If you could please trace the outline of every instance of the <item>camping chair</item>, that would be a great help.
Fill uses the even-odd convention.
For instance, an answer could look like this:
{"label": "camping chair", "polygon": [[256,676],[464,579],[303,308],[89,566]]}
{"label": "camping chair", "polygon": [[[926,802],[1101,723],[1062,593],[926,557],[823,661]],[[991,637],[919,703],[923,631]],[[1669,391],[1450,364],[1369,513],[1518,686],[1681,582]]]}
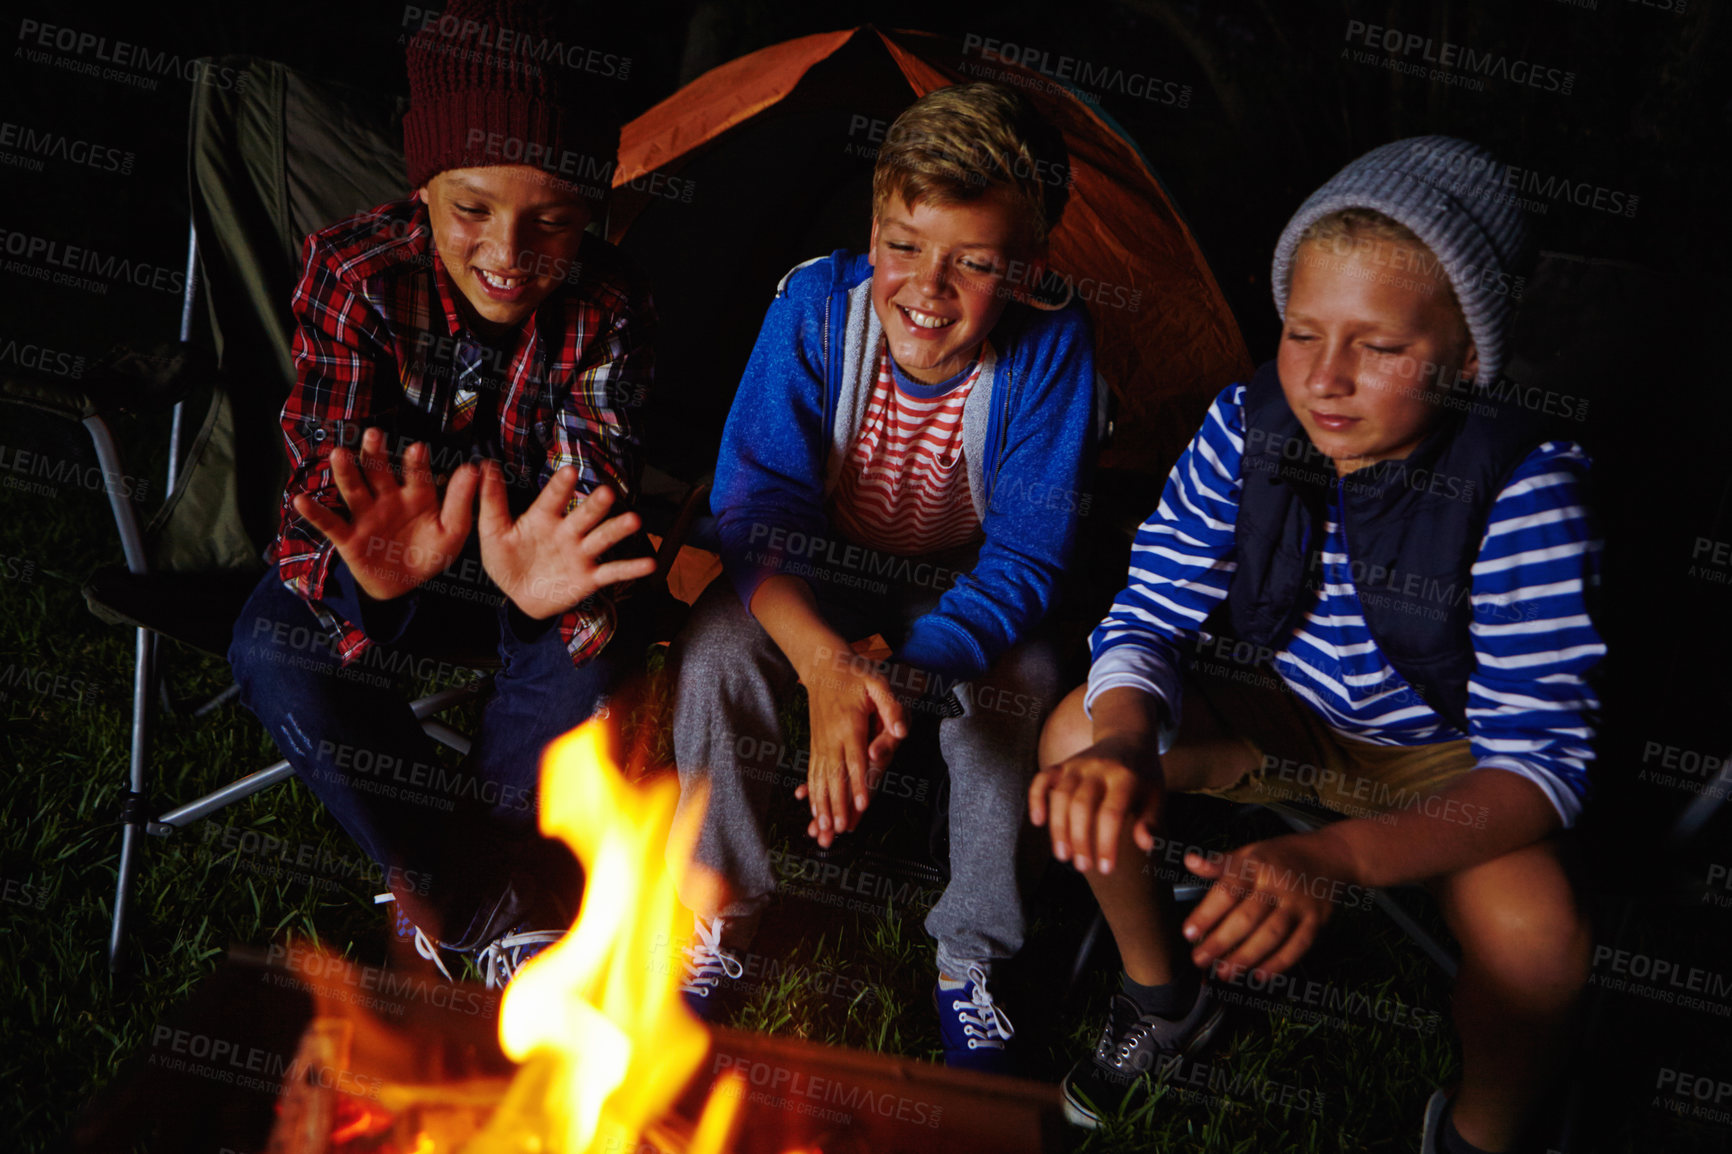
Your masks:
{"label": "camping chair", "polygon": [[[126,475],[106,414],[151,404],[174,404],[165,505],[144,526],[116,485],[108,493],[126,564],[97,571],[83,588],[88,606],[99,618],[136,627],[129,784],[121,810],[122,842],[108,952],[110,969],[118,971],[145,834],[165,836],[294,775],[284,759],[176,807],[156,812],[149,783],[151,721],[160,688],[156,643],[164,635],[219,657],[226,653],[233,623],[264,570],[261,551],[274,534],[288,466],[280,444],[279,413],[293,382],[291,293],[297,277],[302,238],[323,226],[402,195],[401,121],[407,100],[302,75],[274,61],[230,56],[214,62],[238,77],[233,88],[195,87],[189,117],[189,189],[192,208],[179,345],[159,357],[109,357],[78,394],[40,380],[7,380],[5,398],[85,424],[106,477]],[[436,693],[412,704],[428,735],[463,755],[469,740],[434,716],[482,693],[485,680]],[[183,406],[207,398],[203,421],[184,447]],[[679,545],[665,538],[657,559],[659,579]],[[196,712],[201,714],[239,692],[234,687]]]}
{"label": "camping chair", "polygon": [[[183,350],[208,347],[216,363],[213,377],[186,386],[208,390],[208,407],[190,445],[183,445],[185,399],[176,402],[171,430],[166,503],[143,528],[130,505],[110,496],[127,563],[93,573],[84,590],[90,609],[105,620],[137,627],[129,783],[122,810],[122,843],[108,951],[110,968],[119,970],[133,886],[141,863],[144,834],[167,836],[212,813],[294,775],[282,759],[189,802],[156,814],[149,783],[151,721],[159,686],[157,639],[166,635],[210,654],[225,654],[233,622],[264,569],[260,554],[272,535],[288,466],[278,442],[277,415],[293,381],[289,300],[297,271],[301,238],[318,227],[399,195],[401,100],[307,78],[271,61],[229,58],[238,82],[233,88],[195,87],[189,115],[189,192],[192,207],[180,336]],[[478,692],[467,685],[413,703],[430,736],[463,753],[467,740],[432,716]],[[103,469],[121,475],[120,454],[99,413],[87,419]],[[200,713],[236,694],[232,688]]]}

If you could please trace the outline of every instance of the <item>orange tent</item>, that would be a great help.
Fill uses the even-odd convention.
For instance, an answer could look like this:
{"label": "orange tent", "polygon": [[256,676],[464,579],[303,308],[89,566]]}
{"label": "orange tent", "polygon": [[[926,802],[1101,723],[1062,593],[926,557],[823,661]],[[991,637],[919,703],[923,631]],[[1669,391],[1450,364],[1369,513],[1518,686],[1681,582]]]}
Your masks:
{"label": "orange tent", "polygon": [[1210,397],[1253,367],[1236,323],[1193,237],[1141,151],[1107,116],[1076,91],[1039,73],[978,53],[965,55],[955,42],[922,32],[887,32],[867,26],[790,40],[735,59],[702,75],[624,126],[609,232],[652,272],[663,323],[650,440],[664,469],[687,478],[712,461],[720,429],[775,283],[794,263],[839,248],[864,249],[870,225],[870,179],[877,148],[894,117],[915,97],[952,84],[989,78],[1020,88],[1062,133],[1070,154],[1071,196],[1051,240],[1051,262],[1089,307],[1096,326],[1098,367],[1117,397],[1116,433],[1103,465],[1164,471],[1195,429]]}

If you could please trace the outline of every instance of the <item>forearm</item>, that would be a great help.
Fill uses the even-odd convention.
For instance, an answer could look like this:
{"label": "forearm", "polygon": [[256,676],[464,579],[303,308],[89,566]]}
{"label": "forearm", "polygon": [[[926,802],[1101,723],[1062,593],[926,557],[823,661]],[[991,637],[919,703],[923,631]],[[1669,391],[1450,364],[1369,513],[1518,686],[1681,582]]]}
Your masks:
{"label": "forearm", "polygon": [[1158,741],[1162,717],[1160,698],[1136,688],[1120,686],[1107,689],[1096,698],[1092,706],[1092,736],[1095,747],[1107,747],[1155,787],[1164,786],[1158,753]]}
{"label": "forearm", "polygon": [[346,560],[340,555],[330,563],[322,602],[341,619],[358,628],[375,643],[390,644],[402,638],[418,601],[411,590],[386,599],[377,598],[366,591]]}
{"label": "forearm", "polygon": [[1548,836],[1562,826],[1555,809],[1538,786],[1516,774],[1492,768],[1473,771],[1385,819],[1357,818],[1334,823],[1308,835],[1333,844],[1352,864],[1353,877],[1341,879],[1372,887],[1403,885],[1452,874],[1520,849]]}
{"label": "forearm", "polygon": [[811,588],[803,579],[776,574],[762,582],[753,595],[749,609],[794,668],[802,682],[809,684],[833,655],[847,651],[849,644],[823,617]]}

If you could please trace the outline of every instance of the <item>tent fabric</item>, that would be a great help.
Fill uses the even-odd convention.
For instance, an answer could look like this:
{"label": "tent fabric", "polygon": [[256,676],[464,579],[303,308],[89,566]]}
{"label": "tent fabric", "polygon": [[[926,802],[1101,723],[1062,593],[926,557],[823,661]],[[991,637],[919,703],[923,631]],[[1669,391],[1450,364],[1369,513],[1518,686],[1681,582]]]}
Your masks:
{"label": "tent fabric", "polygon": [[686,84],[675,94],[622,128],[614,186],[626,185],[734,127],[784,98],[809,67],[830,57],[856,34],[854,29],[806,36],[783,42],[717,66]]}
{"label": "tent fabric", "polygon": [[[1098,367],[1118,399],[1117,434],[1101,460],[1104,465],[1160,473],[1176,458],[1216,391],[1252,370],[1249,353],[1224,297],[1184,220],[1135,144],[1073,90],[1015,64],[964,58],[956,43],[930,34],[863,27],[788,41],[726,63],[692,82],[624,126],[609,237],[643,254],[654,273],[680,257],[709,271],[714,250],[737,301],[715,301],[713,280],[705,281],[708,299],[689,302],[678,288],[664,295],[665,275],[656,276],[665,321],[690,341],[704,330],[698,312],[720,313],[717,329],[755,329],[776,277],[795,261],[827,251],[813,239],[804,251],[789,247],[786,237],[824,235],[823,223],[846,225],[830,247],[863,247],[869,221],[870,141],[857,132],[862,121],[881,127],[911,100],[937,88],[988,76],[1019,88],[1063,134],[1070,152],[1071,196],[1051,242],[1051,265],[1070,277],[1095,319]],[[744,357],[704,355],[687,362],[676,350],[668,389],[658,382],[661,403],[712,422],[733,389],[721,366],[744,366]],[[769,279],[751,258],[741,263],[742,246],[775,249],[780,266]],[[657,173],[677,176],[691,201],[655,193],[650,179]],[[783,206],[772,212],[742,201],[741,188]],[[728,206],[718,214],[697,207],[718,197]],[[737,330],[719,342],[737,353]],[[826,215],[812,206],[828,199],[835,207]],[[847,221],[840,205],[863,206]],[[839,166],[840,154],[866,162]]]}

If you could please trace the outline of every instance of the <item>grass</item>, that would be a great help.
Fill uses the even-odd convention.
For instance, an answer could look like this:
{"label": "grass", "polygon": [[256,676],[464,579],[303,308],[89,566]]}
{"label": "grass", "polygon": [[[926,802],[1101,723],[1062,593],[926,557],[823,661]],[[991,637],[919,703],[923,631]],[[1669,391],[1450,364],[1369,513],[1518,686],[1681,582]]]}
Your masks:
{"label": "grass", "polygon": [[[50,1149],[83,1104],[110,1084],[123,1062],[146,1051],[152,1029],[210,975],[229,946],[303,938],[364,962],[384,959],[389,930],[369,896],[377,890],[344,834],[298,782],[255,797],[172,839],[151,839],[137,892],[129,975],[111,979],[103,955],[113,891],[130,703],[132,631],[102,624],[85,610],[78,588],[92,567],[119,559],[101,494],[73,488],[51,496],[0,487],[0,661],[6,786],[0,800],[0,971],[10,976],[0,1005],[2,1110],[19,1151]],[[1305,1018],[1305,1000],[1245,998],[1186,1082],[1157,1087],[1144,1105],[1093,1134],[1067,1133],[1076,1151],[1410,1151],[1427,1094],[1455,1077],[1459,1058],[1447,1021],[1448,982],[1380,915],[1345,910],[1305,961],[1300,977],[1361,998],[1361,1009],[1334,1009],[1323,1023]],[[930,999],[934,962],[918,899],[863,911],[788,893],[767,914],[757,949],[772,960],[732,1025],[930,1060],[940,1052]],[[1092,1047],[1115,977],[1109,946],[1099,952],[1076,990],[1066,990],[1070,964],[1092,911],[1079,877],[1055,866],[1034,891],[1029,942],[998,991],[1039,1076],[1053,1081]],[[188,707],[218,693],[229,681],[223,662],[167,644],[161,661],[177,710],[158,719],[153,764],[157,797],[187,797],[277,756],[261,727],[235,705],[195,722]],[[1654,1061],[1725,1075],[1732,1057],[1725,1033],[1693,1050],[1672,1043],[1605,1067],[1588,1086],[1590,1105],[1605,1121],[1595,1149],[1712,1149],[1724,1129],[1667,1119],[1646,1107]],[[325,865],[311,880],[269,877],[240,842],[251,833],[305,846]],[[920,810],[868,836],[866,847],[914,875],[929,867]],[[1707,934],[1725,935],[1723,918],[1697,908],[1689,920],[1651,919],[1651,951],[1674,957]],[[665,679],[631,719],[647,761],[666,763]],[[1640,1037],[1654,1006],[1625,999],[1595,1009],[1600,1038]],[[1197,829],[1222,844],[1258,836],[1213,802],[1196,802]],[[1437,1016],[1426,1030],[1380,1019],[1362,1006],[1396,1004]],[[25,437],[50,452],[79,453],[77,441],[49,431]],[[803,835],[785,814],[776,827],[788,850],[805,853]]]}

